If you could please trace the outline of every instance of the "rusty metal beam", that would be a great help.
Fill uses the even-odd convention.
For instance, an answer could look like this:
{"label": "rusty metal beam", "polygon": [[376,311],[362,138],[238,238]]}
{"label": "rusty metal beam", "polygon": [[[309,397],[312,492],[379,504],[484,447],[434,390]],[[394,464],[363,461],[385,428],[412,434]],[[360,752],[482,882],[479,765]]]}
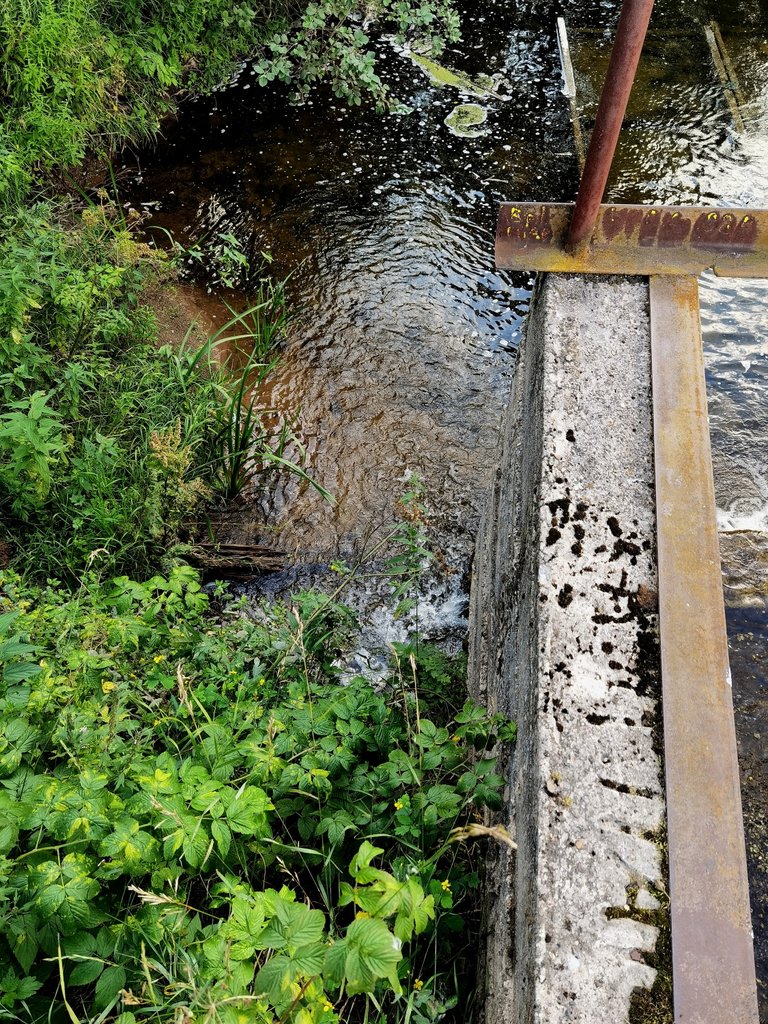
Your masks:
{"label": "rusty metal beam", "polygon": [[710,268],[720,276],[768,277],[768,210],[667,206],[600,205],[589,249],[573,254],[566,251],[566,238],[573,208],[571,204],[504,203],[500,210],[496,241],[496,263],[503,269],[585,273],[649,275],[660,274],[696,274]]}
{"label": "rusty metal beam", "polygon": [[694,277],[652,277],[650,282],[652,364],[664,738],[670,877],[674,1009],[676,1024],[757,1024],[758,1014],[738,766],[716,520],[697,285]]}
{"label": "rusty metal beam", "polygon": [[615,39],[591,137],[583,173],[568,235],[567,248],[574,253],[587,245],[593,230],[603,196],[645,37],[653,5],[653,0],[624,0]]}

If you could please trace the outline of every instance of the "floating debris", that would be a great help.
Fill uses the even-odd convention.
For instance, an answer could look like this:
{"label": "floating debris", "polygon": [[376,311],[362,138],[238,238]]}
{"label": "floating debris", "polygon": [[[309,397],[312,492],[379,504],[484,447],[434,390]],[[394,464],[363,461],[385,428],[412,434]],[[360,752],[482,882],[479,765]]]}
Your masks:
{"label": "floating debris", "polygon": [[478,130],[478,126],[484,124],[487,119],[487,113],[484,108],[477,104],[458,104],[445,119],[444,122],[454,135],[473,138],[486,134],[485,130]]}
{"label": "floating debris", "polygon": [[510,87],[505,79],[500,75],[493,76],[482,74],[472,77],[462,72],[449,68],[423,53],[416,52],[412,46],[403,46],[390,39],[391,44],[396,52],[409,59],[427,75],[434,85],[454,87],[461,92],[482,99],[508,99],[501,90]]}

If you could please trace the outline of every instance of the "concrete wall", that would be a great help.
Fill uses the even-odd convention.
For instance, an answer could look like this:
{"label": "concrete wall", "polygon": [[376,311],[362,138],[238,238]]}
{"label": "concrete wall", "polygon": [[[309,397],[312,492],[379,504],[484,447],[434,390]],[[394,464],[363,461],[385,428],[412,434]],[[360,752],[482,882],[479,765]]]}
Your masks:
{"label": "concrete wall", "polygon": [[472,588],[470,679],[475,695],[518,721],[518,743],[505,770],[509,783],[505,821],[519,845],[516,855],[501,847],[493,852],[489,875],[486,1024],[621,1024],[628,1019],[632,990],[653,985],[655,971],[643,961],[656,942],[656,928],[632,919],[627,892],[646,910],[657,905],[648,887],[663,886],[659,837],[664,815],[660,744],[655,536],[647,282],[639,279],[551,276],[539,280],[506,419],[500,465],[478,541]]}

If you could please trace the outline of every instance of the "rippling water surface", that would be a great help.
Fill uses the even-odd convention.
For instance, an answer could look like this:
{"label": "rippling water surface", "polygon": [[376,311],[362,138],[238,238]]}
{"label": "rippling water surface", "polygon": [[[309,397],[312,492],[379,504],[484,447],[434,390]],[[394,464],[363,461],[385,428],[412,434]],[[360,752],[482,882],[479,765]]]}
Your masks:
{"label": "rippling water surface", "polygon": [[271,252],[277,274],[290,273],[289,297],[303,314],[263,400],[284,411],[301,410],[299,431],[315,478],[336,495],[334,512],[315,493],[290,479],[264,497],[261,512],[278,543],[308,559],[355,554],[373,527],[392,518],[394,501],[404,492],[409,472],[421,475],[447,542],[470,550],[479,508],[496,458],[499,416],[508,394],[522,318],[527,308],[529,282],[497,273],[492,260],[496,204],[510,185],[526,195],[559,192],[574,173],[568,122],[558,102],[560,84],[551,37],[528,29],[517,33],[512,17],[490,2],[482,15],[466,18],[464,43],[445,60],[469,74],[495,75],[499,94],[483,102],[488,118],[477,137],[456,137],[443,122],[463,96],[454,88],[439,88],[386,38],[378,46],[389,81],[412,113],[382,117],[350,108],[322,94],[301,107],[290,107],[281,96],[267,97],[245,66],[235,84],[212,99],[189,104],[156,153],[140,156],[141,179],[132,189],[132,201],[153,203],[154,219],[186,243],[212,232],[232,232],[257,262],[261,251]]}
{"label": "rippling water surface", "polygon": [[[312,490],[288,478],[274,492],[253,497],[259,508],[243,528],[255,539],[270,539],[312,563],[356,555],[391,518],[411,472],[423,477],[434,513],[434,528],[455,572],[451,595],[440,606],[461,622],[461,587],[483,498],[498,455],[500,415],[507,398],[531,282],[496,272],[492,258],[495,209],[500,198],[565,200],[574,197],[577,173],[569,106],[562,95],[554,18],[565,15],[571,39],[582,129],[589,133],[619,3],[483,2],[464,12],[464,39],[442,59],[470,77],[492,76],[493,93],[479,96],[436,84],[387,38],[377,44],[385,75],[411,113],[382,116],[348,108],[320,92],[300,108],[259,89],[248,66],[214,98],[188,102],[155,151],[139,154],[126,196],[184,243],[230,231],[253,258],[268,250],[278,274],[291,273],[290,300],[303,311],[264,400],[287,412],[299,411],[298,432],[307,450],[312,474],[338,498],[333,510]],[[609,188],[614,201],[768,206],[768,6],[763,2],[658,1]],[[703,278],[701,293],[718,509],[740,746],[763,1019],[768,1021],[766,738],[768,734],[768,283]],[[716,18],[737,80],[743,129],[738,131],[703,30]],[[480,104],[488,118],[474,137],[457,137],[444,123],[456,103]]]}

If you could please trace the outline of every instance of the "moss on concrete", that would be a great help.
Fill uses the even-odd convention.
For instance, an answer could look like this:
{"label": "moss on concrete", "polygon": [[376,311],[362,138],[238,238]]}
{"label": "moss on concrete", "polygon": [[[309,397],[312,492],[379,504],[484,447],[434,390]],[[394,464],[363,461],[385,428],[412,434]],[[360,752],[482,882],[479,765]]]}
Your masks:
{"label": "moss on concrete", "polygon": [[[655,885],[644,883],[644,888],[658,903],[658,909],[645,909],[638,907],[636,903],[640,887],[635,882],[627,887],[627,897],[625,907],[610,907],[605,914],[609,919],[626,918],[657,928],[658,934],[654,952],[644,954],[644,961],[658,973],[651,989],[636,988],[633,994],[630,1004],[628,1024],[674,1024],[672,977],[671,925],[668,892]],[[666,829],[659,831],[653,838],[663,857],[663,877],[668,879],[668,854],[666,840]]]}

